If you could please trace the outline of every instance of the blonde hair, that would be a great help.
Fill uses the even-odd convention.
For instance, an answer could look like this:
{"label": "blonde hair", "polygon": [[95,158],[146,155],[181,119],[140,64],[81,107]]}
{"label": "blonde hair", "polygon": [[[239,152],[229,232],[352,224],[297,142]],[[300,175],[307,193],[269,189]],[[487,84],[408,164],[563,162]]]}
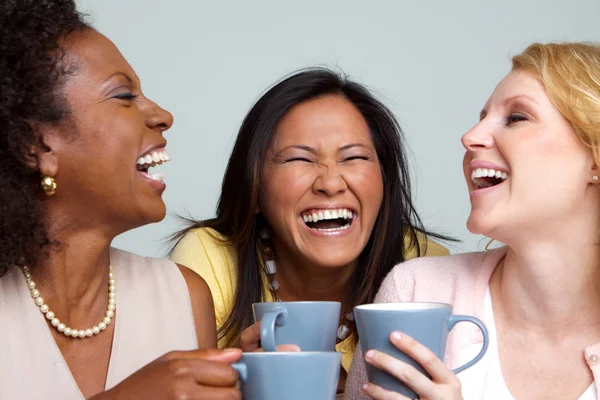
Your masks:
{"label": "blonde hair", "polygon": [[550,100],[567,121],[571,124],[581,140],[591,148],[597,166],[600,166],[600,45],[591,43],[578,43],[553,43],[545,44],[535,43],[526,48],[522,53],[512,58],[512,69],[528,71],[541,81]]}

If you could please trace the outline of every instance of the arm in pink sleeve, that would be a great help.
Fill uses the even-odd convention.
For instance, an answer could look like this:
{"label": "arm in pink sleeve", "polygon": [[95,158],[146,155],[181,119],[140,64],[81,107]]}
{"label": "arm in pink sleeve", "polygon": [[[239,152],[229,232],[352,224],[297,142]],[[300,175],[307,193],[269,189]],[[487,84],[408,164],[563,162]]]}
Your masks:
{"label": "arm in pink sleeve", "polygon": [[[386,303],[410,301],[413,296],[414,290],[414,278],[412,273],[412,269],[404,268],[403,263],[395,267],[384,280],[375,298],[375,303]],[[359,342],[356,348],[346,384],[345,389],[345,400],[367,400],[368,398],[363,393],[361,389],[363,384],[368,381],[362,351]]]}

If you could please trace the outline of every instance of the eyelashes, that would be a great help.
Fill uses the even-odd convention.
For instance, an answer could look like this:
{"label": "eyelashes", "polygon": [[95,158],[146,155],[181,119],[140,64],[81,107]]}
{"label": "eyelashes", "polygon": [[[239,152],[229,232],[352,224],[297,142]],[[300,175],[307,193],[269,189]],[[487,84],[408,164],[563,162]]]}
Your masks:
{"label": "eyelashes", "polygon": [[[284,163],[299,161],[297,162],[301,162],[312,163],[317,162],[304,157],[290,157],[282,159]],[[362,156],[353,156],[345,158],[340,162],[346,162],[356,160],[362,160],[367,161],[371,159],[372,158],[368,156],[364,156],[360,155]]]}
{"label": "eyelashes", "polygon": [[528,117],[522,114],[518,113],[511,113],[506,119],[506,125],[511,125],[520,122],[529,120]]}
{"label": "eyelashes", "polygon": [[113,96],[113,98],[130,101],[133,100],[138,97],[138,96],[132,93],[122,93],[124,94],[120,94]]}

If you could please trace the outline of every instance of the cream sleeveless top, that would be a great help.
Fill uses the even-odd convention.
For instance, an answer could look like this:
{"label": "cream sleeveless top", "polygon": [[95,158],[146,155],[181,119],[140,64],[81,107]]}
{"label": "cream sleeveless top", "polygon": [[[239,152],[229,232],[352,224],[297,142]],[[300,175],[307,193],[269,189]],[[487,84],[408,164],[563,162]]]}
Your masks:
{"label": "cream sleeveless top", "polygon": [[[181,273],[175,264],[167,260],[146,258],[112,248],[110,255],[117,287],[117,309],[112,347],[105,389],[110,389],[139,369],[169,351],[197,349],[197,338],[188,288]],[[52,336],[44,316],[33,302],[20,269],[13,266],[0,280],[0,399],[84,399],[69,369]]]}

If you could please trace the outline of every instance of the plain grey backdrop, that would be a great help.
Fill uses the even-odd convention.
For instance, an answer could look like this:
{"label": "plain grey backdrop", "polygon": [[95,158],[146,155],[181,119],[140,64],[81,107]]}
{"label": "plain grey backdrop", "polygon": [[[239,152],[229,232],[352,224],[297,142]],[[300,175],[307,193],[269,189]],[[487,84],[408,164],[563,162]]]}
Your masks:
{"label": "plain grey backdrop", "polygon": [[175,125],[165,135],[172,161],[155,169],[166,174],[167,189],[164,196],[169,215],[164,221],[128,232],[116,239],[114,246],[148,256],[164,256],[167,250],[164,239],[182,226],[173,215],[190,214],[197,218],[213,217],[223,174],[239,125],[249,108],[268,87],[283,76],[299,68],[316,65],[329,66],[368,86],[395,114],[402,125],[410,151],[416,206],[428,228],[461,239],[450,251],[457,252],[482,249],[488,240],[468,233],[465,226],[470,207],[461,167],[463,152],[459,137],[478,120],[479,111],[498,82],[510,70],[510,57],[535,41],[600,41],[600,0],[504,0],[500,1],[400,0],[206,1],[202,0],[77,0],[79,9],[90,14],[90,20],[96,28],[114,41],[140,77],[145,94],[175,115]]}

